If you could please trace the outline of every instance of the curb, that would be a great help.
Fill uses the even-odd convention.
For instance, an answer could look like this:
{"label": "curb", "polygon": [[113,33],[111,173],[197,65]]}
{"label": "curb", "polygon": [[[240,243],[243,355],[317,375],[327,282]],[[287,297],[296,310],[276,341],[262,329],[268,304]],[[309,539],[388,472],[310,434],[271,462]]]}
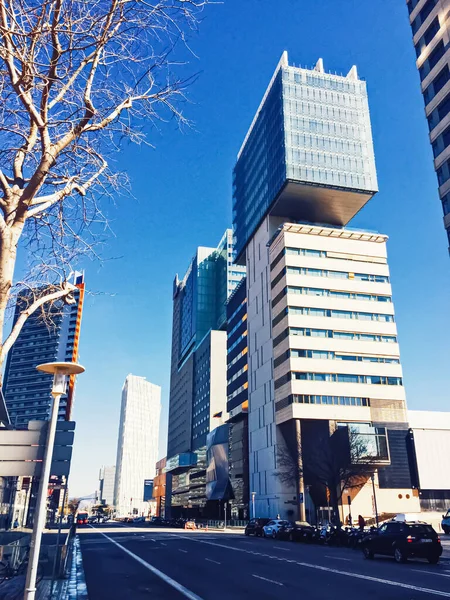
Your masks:
{"label": "curb", "polygon": [[67,587],[66,600],[88,600],[87,586],[86,585],[80,545],[79,536],[76,534],[73,544],[73,552],[71,568],[69,581]]}

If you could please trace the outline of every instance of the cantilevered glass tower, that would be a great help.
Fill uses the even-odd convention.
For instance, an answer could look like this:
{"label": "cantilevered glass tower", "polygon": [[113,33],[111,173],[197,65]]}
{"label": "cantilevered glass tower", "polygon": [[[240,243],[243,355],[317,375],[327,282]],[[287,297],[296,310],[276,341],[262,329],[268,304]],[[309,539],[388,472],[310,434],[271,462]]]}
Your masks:
{"label": "cantilevered glass tower", "polygon": [[233,223],[236,239],[236,252],[240,263],[243,259],[243,250],[266,215],[289,217],[292,222],[298,220],[344,226],[362,208],[378,189],[366,87],[365,81],[358,79],[356,67],[352,67],[347,77],[324,72],[322,60],[318,61],[314,71],[288,65],[287,52],[284,52],[272,78],[239,152],[233,175]]}

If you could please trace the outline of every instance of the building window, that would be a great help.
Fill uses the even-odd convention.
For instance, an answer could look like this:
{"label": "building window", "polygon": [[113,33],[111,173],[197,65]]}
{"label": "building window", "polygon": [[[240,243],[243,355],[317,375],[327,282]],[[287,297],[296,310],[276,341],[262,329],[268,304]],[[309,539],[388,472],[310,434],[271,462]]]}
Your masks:
{"label": "building window", "polygon": [[426,20],[431,13],[433,9],[436,4],[437,0],[427,0],[427,1],[416,17],[412,22],[411,25],[413,33],[414,35],[418,31],[421,26]]}
{"label": "building window", "polygon": [[450,194],[446,194],[441,200],[442,200],[442,204],[444,215],[445,217],[450,211],[450,197],[449,199]]}
{"label": "building window", "polygon": [[419,70],[420,76],[421,81],[425,79],[425,78],[432,70],[443,56],[445,52],[445,47],[442,39],[436,46],[430,54],[428,58],[424,63]]}
{"label": "building window", "polygon": [[446,84],[450,77],[450,73],[448,65],[445,65],[443,69],[439,73],[433,81],[425,90],[423,95],[424,97],[425,104],[428,104],[439,92]]}
{"label": "building window", "polygon": [[[401,377],[392,377],[368,375],[348,374],[319,373],[311,372],[292,372],[292,379],[301,380],[326,382],[345,383],[370,384],[379,385],[403,385]],[[283,383],[290,379],[286,374],[283,378],[288,378]],[[278,381],[282,379],[281,377]],[[275,383],[275,388],[277,387]]]}

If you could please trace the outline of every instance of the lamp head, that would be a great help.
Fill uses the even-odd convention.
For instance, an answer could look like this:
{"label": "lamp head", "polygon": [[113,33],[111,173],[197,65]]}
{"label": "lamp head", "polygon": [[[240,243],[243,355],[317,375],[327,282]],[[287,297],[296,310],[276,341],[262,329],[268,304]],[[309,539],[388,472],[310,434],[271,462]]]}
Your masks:
{"label": "lamp head", "polygon": [[36,368],[38,371],[50,374],[53,374],[53,384],[51,394],[54,396],[58,396],[65,393],[66,389],[66,377],[72,375],[83,373],[85,371],[84,367],[76,363],[68,362],[52,362],[38,365]]}

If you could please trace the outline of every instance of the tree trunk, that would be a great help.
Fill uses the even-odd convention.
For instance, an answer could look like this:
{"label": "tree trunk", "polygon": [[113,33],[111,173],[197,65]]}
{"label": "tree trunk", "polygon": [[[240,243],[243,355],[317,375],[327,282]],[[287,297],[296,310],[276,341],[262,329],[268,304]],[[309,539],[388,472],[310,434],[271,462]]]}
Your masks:
{"label": "tree trunk", "polygon": [[330,488],[330,501],[333,513],[333,524],[340,528],[341,524],[339,508],[339,500],[337,492],[334,486]]}
{"label": "tree trunk", "polygon": [[11,229],[6,225],[0,236],[0,388],[2,383],[2,369],[4,358],[2,350],[3,346],[6,310],[12,286],[16,260],[17,256],[17,243],[21,233],[23,226],[18,231],[18,228]]}

